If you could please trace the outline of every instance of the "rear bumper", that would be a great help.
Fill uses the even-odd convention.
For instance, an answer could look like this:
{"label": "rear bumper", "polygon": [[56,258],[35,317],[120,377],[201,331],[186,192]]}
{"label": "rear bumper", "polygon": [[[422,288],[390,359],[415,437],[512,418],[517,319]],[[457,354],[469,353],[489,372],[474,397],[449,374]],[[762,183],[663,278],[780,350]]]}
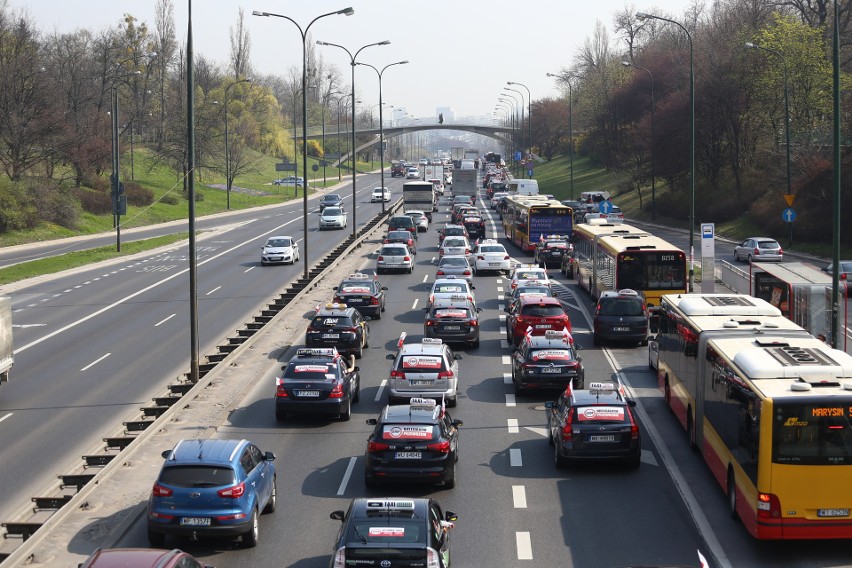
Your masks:
{"label": "rear bumper", "polygon": [[332,416],[341,414],[348,406],[350,402],[349,396],[339,399],[313,400],[298,400],[290,398],[276,398],[275,407],[277,412],[307,413]]}

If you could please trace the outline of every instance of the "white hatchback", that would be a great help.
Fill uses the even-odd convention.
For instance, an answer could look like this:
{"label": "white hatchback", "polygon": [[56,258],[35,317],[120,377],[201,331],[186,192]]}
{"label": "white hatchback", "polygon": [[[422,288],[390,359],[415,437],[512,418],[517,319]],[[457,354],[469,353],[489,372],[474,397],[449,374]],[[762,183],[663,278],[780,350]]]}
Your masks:
{"label": "white hatchback", "polygon": [[342,207],[332,206],[324,208],[320,214],[319,223],[319,229],[321,230],[333,228],[340,229],[346,228],[347,224],[347,215]]}
{"label": "white hatchback", "polygon": [[442,242],[439,248],[439,256],[447,256],[452,255],[469,256],[471,253],[470,243],[466,237],[454,236],[447,236]]}
{"label": "white hatchback", "polygon": [[503,245],[492,239],[486,239],[475,246],[472,252],[472,265],[475,276],[481,272],[490,271],[505,272],[507,275],[511,269],[511,258]]}

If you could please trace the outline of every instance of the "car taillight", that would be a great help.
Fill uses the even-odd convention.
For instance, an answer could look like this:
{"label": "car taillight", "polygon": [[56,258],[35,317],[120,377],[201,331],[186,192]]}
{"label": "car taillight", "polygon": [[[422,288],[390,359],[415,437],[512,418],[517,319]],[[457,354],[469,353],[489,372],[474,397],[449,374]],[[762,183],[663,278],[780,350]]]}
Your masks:
{"label": "car taillight", "polygon": [[468,324],[472,327],[478,327],[478,320],[470,320]]}
{"label": "car taillight", "polygon": [[245,493],[245,482],[240,483],[240,484],[224,489],[217,491],[217,496],[224,498],[234,498],[234,499],[242,497]]}
{"label": "car taillight", "polygon": [[439,556],[437,551],[430,547],[427,547],[426,552],[427,550],[427,568],[440,568]]}
{"label": "car taillight", "polygon": [[439,269],[436,271],[436,275],[445,275],[445,272],[443,270]]}
{"label": "car taillight", "polygon": [[469,248],[467,248],[466,247],[464,255],[465,254],[466,255],[470,254],[470,252],[471,252]]}
{"label": "car taillight", "polygon": [[276,389],[276,397],[281,398],[286,398],[290,396],[287,392],[283,383],[278,383]]}
{"label": "car taillight", "polygon": [[173,490],[158,484],[154,484],[152,491],[153,496],[158,497],[168,497],[173,495]]}
{"label": "car taillight", "polygon": [[388,244],[390,242],[389,239],[384,239],[383,242],[384,244]]}
{"label": "car taillight", "polygon": [[779,248],[777,253],[779,256],[783,255],[783,249]]}
{"label": "car taillight", "polygon": [[390,377],[396,379],[405,379],[405,373],[402,371],[394,370],[390,372]]}
{"label": "car taillight", "polygon": [[328,397],[333,399],[342,398],[344,395],[343,386],[342,382],[338,382],[334,387]]}
{"label": "car taillight", "polygon": [[411,261],[411,258],[409,256],[405,256],[403,260],[406,262],[407,262]]}
{"label": "car taillight", "polygon": [[510,259],[509,255],[505,255],[503,260],[510,260]]}
{"label": "car taillight", "polygon": [[347,328],[343,328],[339,331],[343,332],[348,333],[353,333],[353,334],[357,333],[358,330],[357,327],[351,327]]}
{"label": "car taillight", "polygon": [[387,450],[391,447],[389,445],[381,442],[369,441],[368,444],[368,452],[374,452]]}
{"label": "car taillight", "polygon": [[333,302],[338,303],[344,303],[344,301],[342,297],[335,295],[333,298]]}
{"label": "car taillight", "polygon": [[760,254],[760,250],[759,248],[755,248],[754,251],[753,251],[756,256]]}
{"label": "car taillight", "polygon": [[564,323],[564,327],[570,332],[572,332],[572,328],[569,316],[565,315],[566,316],[563,316],[562,320]]}
{"label": "car taillight", "polygon": [[372,306],[373,305],[379,305],[379,299],[374,297],[372,297],[370,302]]}
{"label": "car taillight", "polygon": [[450,449],[450,445],[449,441],[445,440],[444,441],[428,444],[427,445],[428,450],[436,451],[442,453],[448,453]]}
{"label": "car taillight", "polygon": [[[757,510],[758,517],[763,518],[779,518],[781,514],[780,500],[776,495],[767,493],[758,493]],[[737,490],[734,486],[731,490]]]}
{"label": "car taillight", "polygon": [[631,440],[638,440],[640,436],[639,428],[629,408],[627,408],[628,415],[630,420],[631,430]]}
{"label": "car taillight", "polygon": [[[334,556],[332,568],[345,568],[345,547],[341,547],[336,550]],[[439,566],[436,564],[436,568]]]}
{"label": "car taillight", "polygon": [[[465,270],[463,273],[463,275],[467,276],[471,275],[471,271],[469,270]],[[843,275],[844,280],[845,279],[845,275]]]}
{"label": "car taillight", "polygon": [[525,321],[524,316],[520,315],[517,315],[515,318],[515,323],[517,324],[521,324],[525,323]]}
{"label": "car taillight", "polygon": [[485,258],[483,255],[482,255],[477,255],[477,260],[483,260],[484,262]]}
{"label": "car taillight", "polygon": [[437,379],[449,379],[453,377],[453,372],[448,370],[444,371],[440,371],[437,375]]}
{"label": "car taillight", "polygon": [[317,332],[318,330],[312,326],[308,326],[306,332],[310,333],[313,332]]}
{"label": "car taillight", "polygon": [[385,260],[384,259],[383,256],[380,255],[377,259],[377,261],[381,262]]}
{"label": "car taillight", "polygon": [[569,412],[567,416],[564,424],[562,428],[562,441],[573,441],[572,424],[573,420],[572,416],[573,414],[573,410],[569,410]]}

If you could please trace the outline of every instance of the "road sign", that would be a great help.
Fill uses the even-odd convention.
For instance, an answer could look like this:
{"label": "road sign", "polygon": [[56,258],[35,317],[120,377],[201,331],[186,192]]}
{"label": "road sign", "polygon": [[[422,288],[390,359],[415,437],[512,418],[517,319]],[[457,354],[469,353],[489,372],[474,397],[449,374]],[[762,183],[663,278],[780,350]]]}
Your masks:
{"label": "road sign", "polygon": [[612,212],[613,208],[612,202],[607,200],[599,202],[599,209],[600,213],[607,215]]}
{"label": "road sign", "polygon": [[785,194],[783,197],[788,206],[788,207],[792,207],[796,196],[792,194]]}
{"label": "road sign", "polygon": [[296,171],[297,167],[297,164],[293,163],[292,164],[288,163],[278,163],[274,165],[276,166],[276,171]]}
{"label": "road sign", "polygon": [[318,171],[320,166],[316,164],[314,164],[313,166],[312,164],[312,169],[314,172]]}
{"label": "road sign", "polygon": [[533,169],[528,169],[528,177],[531,178],[532,178],[534,174]]}
{"label": "road sign", "polygon": [[784,222],[788,223],[792,223],[796,218],[796,213],[791,207],[787,207],[782,213],[782,218]]}

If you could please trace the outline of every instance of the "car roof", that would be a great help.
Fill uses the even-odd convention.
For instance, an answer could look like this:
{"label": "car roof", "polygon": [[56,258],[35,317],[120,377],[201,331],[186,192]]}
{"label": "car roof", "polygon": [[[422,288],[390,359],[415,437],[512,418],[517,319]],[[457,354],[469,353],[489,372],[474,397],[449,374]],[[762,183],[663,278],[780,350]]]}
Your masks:
{"label": "car roof", "polygon": [[211,464],[230,465],[238,451],[248,442],[244,439],[240,440],[228,439],[196,439],[188,440],[184,439],[178,442],[167,457],[164,466],[172,466],[202,464]]}
{"label": "car roof", "polygon": [[442,413],[442,409],[434,400],[427,401],[432,404],[426,404],[426,400],[416,399],[410,399],[413,401],[409,404],[393,405],[386,405],[380,416],[381,422],[403,422],[427,424],[435,424],[440,420]]}
{"label": "car roof", "polygon": [[184,552],[178,549],[171,550],[136,548],[113,548],[111,549],[98,549],[92,553],[82,566],[86,568],[156,568],[169,565],[171,561],[182,556]]}
{"label": "car roof", "polygon": [[562,305],[558,298],[540,295],[527,295],[525,296],[521,296],[518,300],[523,304],[541,304]]}
{"label": "car roof", "polygon": [[415,518],[426,519],[428,511],[428,506],[431,500],[427,498],[387,497],[379,498],[358,498],[353,500],[351,508],[350,518],[364,518],[385,512],[388,513],[406,513],[410,514]]}

